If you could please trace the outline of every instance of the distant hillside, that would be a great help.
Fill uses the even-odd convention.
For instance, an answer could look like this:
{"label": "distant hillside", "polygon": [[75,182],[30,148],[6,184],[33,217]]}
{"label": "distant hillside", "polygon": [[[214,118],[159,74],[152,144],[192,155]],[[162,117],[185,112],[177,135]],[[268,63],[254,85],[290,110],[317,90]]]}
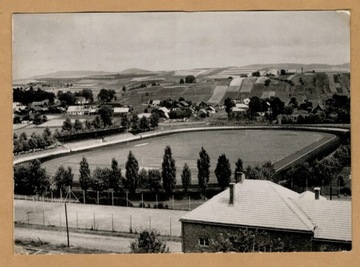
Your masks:
{"label": "distant hillside", "polygon": [[152,71],[146,70],[138,68],[130,68],[125,70],[124,70],[119,73],[122,74],[146,74],[155,73]]}
{"label": "distant hillside", "polygon": [[304,64],[284,63],[281,63],[277,64],[256,64],[244,66],[243,68],[260,69],[271,69],[275,68],[282,69],[299,69],[304,68],[304,71],[313,70],[346,70],[350,71],[350,63],[341,64],[339,65],[319,64]]}
{"label": "distant hillside", "polygon": [[30,79],[35,79],[33,80],[48,78],[78,78],[96,75],[108,75],[113,74],[113,72],[97,71],[57,71],[59,72],[47,73],[49,74],[40,75],[29,78]]}

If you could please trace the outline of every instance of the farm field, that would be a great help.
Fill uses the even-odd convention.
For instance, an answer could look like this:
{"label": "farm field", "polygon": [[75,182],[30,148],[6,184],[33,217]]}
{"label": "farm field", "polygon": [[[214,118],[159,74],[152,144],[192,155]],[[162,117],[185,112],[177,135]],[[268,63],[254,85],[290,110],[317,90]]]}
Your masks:
{"label": "farm field", "polygon": [[79,172],[79,163],[83,157],[87,157],[91,170],[97,167],[110,167],[111,159],[115,156],[124,174],[125,164],[129,151],[131,150],[139,162],[139,168],[161,168],[162,159],[166,145],[170,145],[172,149],[172,153],[176,162],[177,172],[177,183],[181,184],[181,174],[184,164],[188,162],[192,175],[192,183],[197,185],[197,161],[201,147],[205,148],[210,156],[211,164],[210,183],[216,183],[216,178],[214,172],[217,163],[217,159],[223,152],[228,157],[233,169],[236,159],[241,158],[244,162],[244,166],[251,165],[262,164],[269,160],[274,163],[297,152],[307,146],[319,141],[325,137],[330,138],[334,135],[315,132],[263,130],[229,130],[225,131],[210,131],[202,132],[182,133],[148,139],[144,139],[126,144],[121,144],[78,153],[47,161],[42,164],[52,176],[60,165],[71,166],[74,174],[74,180],[78,180]]}

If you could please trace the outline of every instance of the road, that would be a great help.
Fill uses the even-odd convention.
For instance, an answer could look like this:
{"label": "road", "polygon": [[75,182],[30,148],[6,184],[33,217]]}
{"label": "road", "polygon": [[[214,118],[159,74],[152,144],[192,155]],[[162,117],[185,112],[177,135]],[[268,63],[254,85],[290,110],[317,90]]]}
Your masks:
{"label": "road", "polygon": [[[96,235],[80,233],[70,233],[70,245],[76,247],[80,247],[90,249],[98,249],[106,251],[110,253],[130,253],[130,243],[134,240],[130,238]],[[45,230],[27,228],[15,227],[15,239],[20,240],[30,240],[39,241],[39,237],[42,242],[48,242],[55,245],[62,245],[67,244],[66,232],[63,231]],[[169,248],[171,252],[176,253],[177,252],[181,252],[181,243],[179,242],[168,241],[166,243]]]}

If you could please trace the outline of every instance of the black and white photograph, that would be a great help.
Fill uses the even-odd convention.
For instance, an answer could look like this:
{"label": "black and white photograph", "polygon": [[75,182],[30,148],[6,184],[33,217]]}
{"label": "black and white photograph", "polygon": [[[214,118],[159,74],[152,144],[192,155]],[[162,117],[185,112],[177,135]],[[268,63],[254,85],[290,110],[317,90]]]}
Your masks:
{"label": "black and white photograph", "polygon": [[12,16],[13,193],[14,253],[18,255],[164,253],[255,253],[352,251],[352,208],[350,110],[350,10],[319,11],[239,11],[72,13],[19,13]]}

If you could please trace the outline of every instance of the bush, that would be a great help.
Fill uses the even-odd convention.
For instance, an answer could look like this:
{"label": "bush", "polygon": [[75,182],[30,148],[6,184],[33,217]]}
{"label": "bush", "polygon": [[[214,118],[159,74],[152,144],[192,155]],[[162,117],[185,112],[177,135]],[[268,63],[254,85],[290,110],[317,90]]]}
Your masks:
{"label": "bush", "polygon": [[341,189],[340,192],[341,194],[351,196],[351,189],[347,187],[345,187]]}

